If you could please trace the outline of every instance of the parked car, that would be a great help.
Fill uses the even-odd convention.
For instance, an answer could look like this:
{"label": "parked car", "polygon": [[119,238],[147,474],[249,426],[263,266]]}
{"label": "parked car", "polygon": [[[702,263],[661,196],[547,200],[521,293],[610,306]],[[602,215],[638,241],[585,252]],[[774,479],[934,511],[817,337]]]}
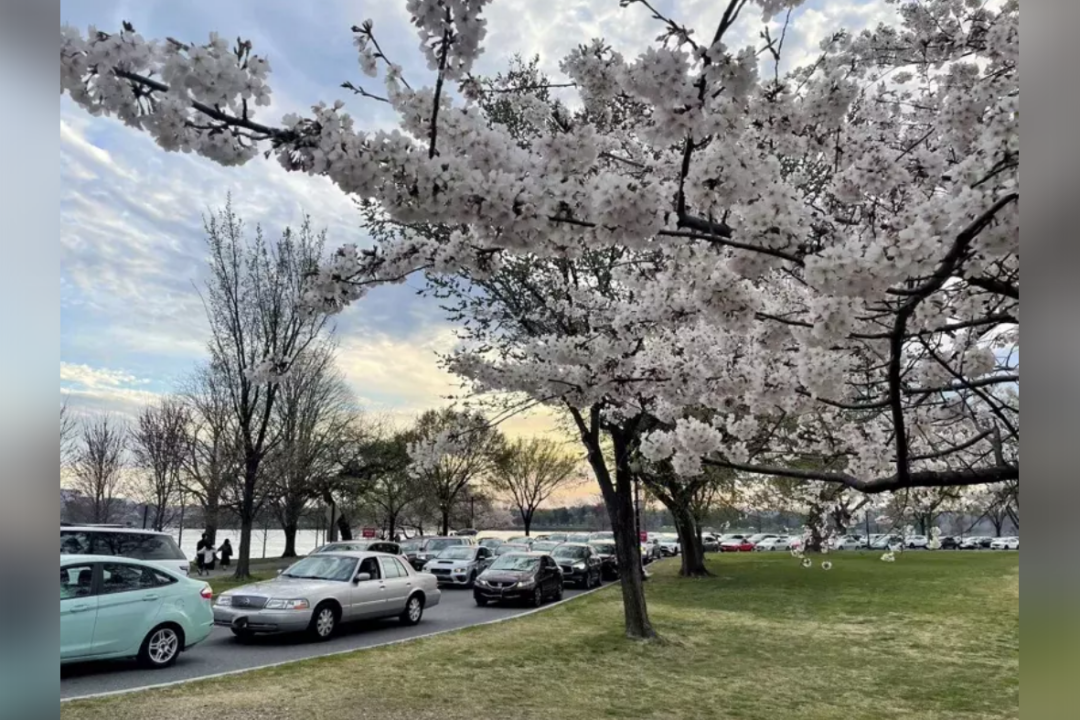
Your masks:
{"label": "parked car", "polygon": [[1011,536],[1010,536],[993,539],[989,548],[996,550],[1019,550],[1019,537]]}
{"label": "parked car", "polygon": [[929,545],[929,538],[924,535],[914,535],[907,538],[906,537],[905,544],[908,549],[927,549]]}
{"label": "parked car", "polygon": [[773,536],[754,544],[754,550],[759,552],[782,551],[788,549],[789,537]]}
{"label": "parked car", "polygon": [[338,541],[326,544],[316,550],[311,554],[317,554],[337,552],[380,552],[395,555],[402,555],[401,545],[397,542],[381,540],[354,540],[352,541]]}
{"label": "parked car", "polygon": [[422,570],[426,562],[435,557],[446,548],[460,546],[472,546],[473,542],[470,538],[462,537],[431,537],[423,540],[414,555],[407,555],[413,568],[417,570]]}
{"label": "parked car", "polygon": [[601,573],[602,561],[597,552],[589,544],[569,543],[562,543],[551,554],[557,563],[563,574],[564,583],[576,585],[586,589],[600,585],[602,581]]}
{"label": "parked car", "polygon": [[436,577],[440,585],[461,585],[471,588],[475,580],[495,559],[494,552],[489,548],[478,546],[453,546],[443,550],[434,558],[428,561],[423,568],[425,572],[430,573]]}
{"label": "parked car", "polygon": [[589,542],[591,534],[589,533],[569,533],[564,541],[568,543],[586,544]]}
{"label": "parked car", "polygon": [[518,545],[524,545],[531,548],[532,544],[538,539],[536,537],[528,536],[516,536],[518,537],[513,537],[506,541],[506,542]]}
{"label": "parked car", "polygon": [[474,537],[478,535],[479,531],[471,528],[466,529],[458,530],[452,533],[454,536],[465,537]]}
{"label": "parked car", "polygon": [[869,546],[868,541],[862,537],[857,535],[847,535],[836,539],[833,545],[833,549],[840,550],[856,550],[867,549]]}
{"label": "parked car", "polygon": [[477,578],[473,591],[475,604],[482,607],[492,603],[526,601],[539,608],[547,599],[561,600],[563,596],[563,574],[556,562],[549,554],[512,552],[501,556]]}
{"label": "parked car", "polygon": [[957,538],[953,536],[944,536],[940,538],[941,549],[946,550],[954,550],[959,549],[961,545],[961,541]]}
{"label": "parked car", "polygon": [[530,548],[528,545],[513,543],[503,543],[494,549],[496,557],[511,553],[526,553],[530,552]]}
{"label": "parked car", "polygon": [[563,532],[555,532],[536,536],[538,540],[552,541],[561,543],[567,541],[568,534]]}
{"label": "parked car", "polygon": [[557,541],[539,540],[531,544],[531,552],[550,553],[554,548],[558,547],[561,543]]}
{"label": "parked car", "polygon": [[400,558],[380,553],[362,552],[342,552],[313,555],[302,559],[271,580],[239,587],[218,596],[214,606],[214,623],[228,628],[241,640],[259,634],[305,632],[314,640],[323,641],[329,639],[343,622],[398,616],[403,624],[414,625],[421,621],[424,611],[439,604],[441,597],[436,576],[417,572]]}
{"label": "parked car", "polygon": [[213,630],[212,590],[207,583],[188,578],[187,574],[152,562],[108,555],[62,554],[60,558],[60,664],[85,661],[136,658],[145,666],[157,669],[173,665],[180,653],[204,641]]}
{"label": "parked car", "polygon": [[703,552],[719,552],[719,537],[713,534],[703,533],[701,539]]}
{"label": "parked car", "polygon": [[970,536],[961,543],[961,549],[988,549],[992,543],[993,539],[986,536]]}
{"label": "parked car", "polygon": [[768,533],[757,533],[746,538],[750,543],[756,545],[762,541],[766,539],[777,537],[779,535]]}
{"label": "parked car", "polygon": [[720,547],[720,552],[751,552],[755,550],[755,545],[746,538],[732,538],[721,542]]}
{"label": "parked car", "polygon": [[680,553],[681,549],[680,541],[677,535],[662,535],[658,539],[661,550],[663,556],[668,557],[676,556]]}
{"label": "parked car", "polygon": [[190,562],[170,533],[103,526],[62,526],[60,533],[60,555],[97,555],[130,558],[154,563],[170,571],[188,575],[190,570]]}
{"label": "parked car", "polygon": [[493,550],[504,543],[503,539],[498,538],[490,537],[479,539],[477,544],[483,547],[487,547]]}
{"label": "parked car", "polygon": [[641,553],[644,564],[648,564],[654,561],[662,559],[663,552],[658,539],[654,537],[641,544]]}
{"label": "parked car", "polygon": [[595,532],[589,534],[589,538],[588,542],[604,542],[615,543],[614,532]]}
{"label": "parked car", "polygon": [[891,550],[901,548],[905,546],[904,538],[899,535],[883,535],[871,543],[871,549],[878,550]]}
{"label": "parked car", "polygon": [[615,580],[619,577],[616,547],[613,541],[595,540],[589,543],[591,545],[601,561],[601,576],[607,580]]}

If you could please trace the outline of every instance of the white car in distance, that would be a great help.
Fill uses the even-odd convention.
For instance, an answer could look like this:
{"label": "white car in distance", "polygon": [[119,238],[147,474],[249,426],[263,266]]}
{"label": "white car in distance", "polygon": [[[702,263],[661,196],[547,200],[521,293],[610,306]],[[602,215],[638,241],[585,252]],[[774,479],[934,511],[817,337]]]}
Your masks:
{"label": "white car in distance", "polygon": [[1014,536],[995,538],[991,543],[990,548],[994,550],[1019,550],[1019,538]]}

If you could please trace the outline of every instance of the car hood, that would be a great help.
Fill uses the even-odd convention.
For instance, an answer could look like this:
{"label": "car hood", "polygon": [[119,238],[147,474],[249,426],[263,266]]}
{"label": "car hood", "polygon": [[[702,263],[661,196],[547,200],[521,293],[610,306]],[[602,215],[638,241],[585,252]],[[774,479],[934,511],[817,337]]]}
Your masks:
{"label": "car hood", "polygon": [[246,585],[230,590],[225,594],[232,595],[248,595],[268,597],[302,597],[307,594],[330,591],[335,588],[347,588],[347,583],[331,581],[287,578],[277,578],[270,580]]}
{"label": "car hood", "polygon": [[457,567],[469,567],[474,561],[470,560],[457,560],[433,558],[427,562],[426,567],[454,568]]}
{"label": "car hood", "polygon": [[499,571],[487,571],[479,577],[486,582],[494,582],[505,583],[518,582],[533,576],[527,572],[501,570]]}

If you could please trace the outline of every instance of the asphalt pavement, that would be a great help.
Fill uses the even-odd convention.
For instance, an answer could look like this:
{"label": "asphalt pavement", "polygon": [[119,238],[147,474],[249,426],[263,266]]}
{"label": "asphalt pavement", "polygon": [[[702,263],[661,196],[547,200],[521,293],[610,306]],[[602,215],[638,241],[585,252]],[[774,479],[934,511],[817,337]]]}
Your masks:
{"label": "asphalt pavement", "polygon": [[[332,640],[322,643],[313,643],[300,636],[280,636],[258,637],[244,644],[237,640],[228,628],[216,628],[207,640],[181,655],[174,666],[161,670],[145,670],[133,662],[94,662],[61,666],[60,696],[62,700],[196,679],[286,662],[361,649],[379,644],[462,628],[528,612],[529,608],[518,606],[476,606],[470,589],[448,588],[443,590],[440,605],[425,611],[423,620],[417,626],[407,627],[393,619],[343,626]],[[568,599],[583,592],[567,588],[565,595]],[[241,675],[234,682],[244,682]]]}

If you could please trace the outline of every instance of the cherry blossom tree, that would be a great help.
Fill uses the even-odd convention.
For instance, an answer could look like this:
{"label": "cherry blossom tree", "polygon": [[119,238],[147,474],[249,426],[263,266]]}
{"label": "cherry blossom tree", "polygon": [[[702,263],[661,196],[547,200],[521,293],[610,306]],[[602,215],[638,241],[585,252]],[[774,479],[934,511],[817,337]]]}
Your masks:
{"label": "cherry blossom tree", "polygon": [[[782,73],[783,39],[799,0],[728,0],[717,9],[716,24],[701,36],[641,0],[622,0],[627,12],[651,11],[663,30],[655,45],[629,59],[599,40],[573,50],[560,64],[580,113],[532,93],[483,84],[471,75],[486,35],[483,0],[407,0],[434,83],[415,87],[383,52],[370,22],[352,28],[362,70],[385,80],[380,94],[346,83],[364,101],[387,103],[401,121],[397,130],[365,131],[340,100],[269,124],[255,112],[270,99],[269,65],[243,40],[233,47],[214,34],[206,44],[146,40],[129,24],[114,33],[61,27],[61,91],[92,113],[110,115],[152,136],[165,150],[191,152],[230,166],[266,153],[290,171],[322,176],[404,225],[431,223],[449,232],[407,233],[376,248],[343,247],[308,285],[304,301],[314,312],[336,312],[378,285],[401,281],[412,273],[483,276],[521,257],[574,261],[610,251],[622,260],[604,280],[616,293],[586,293],[603,326],[631,332],[568,340],[563,327],[548,328],[530,338],[532,358],[554,357],[567,376],[554,383],[549,364],[493,355],[479,346],[454,369],[492,388],[567,407],[583,437],[612,436],[618,487],[637,451],[691,479],[708,464],[736,471],[815,481],[868,493],[1019,480],[1019,457],[1004,450],[1019,439],[1019,411],[1000,389],[1018,386],[1019,302],[1019,2],[897,0],[895,22],[856,34],[837,28],[810,63]],[[771,24],[756,45],[731,46],[735,23],[752,23],[755,6]],[[491,122],[480,101],[498,91],[514,106],[518,127]],[[803,453],[833,461],[828,470],[793,467]],[[782,426],[767,451],[753,453],[754,440]],[[555,309],[586,319],[573,295]],[[647,637],[647,617],[640,613],[628,634]]]}

